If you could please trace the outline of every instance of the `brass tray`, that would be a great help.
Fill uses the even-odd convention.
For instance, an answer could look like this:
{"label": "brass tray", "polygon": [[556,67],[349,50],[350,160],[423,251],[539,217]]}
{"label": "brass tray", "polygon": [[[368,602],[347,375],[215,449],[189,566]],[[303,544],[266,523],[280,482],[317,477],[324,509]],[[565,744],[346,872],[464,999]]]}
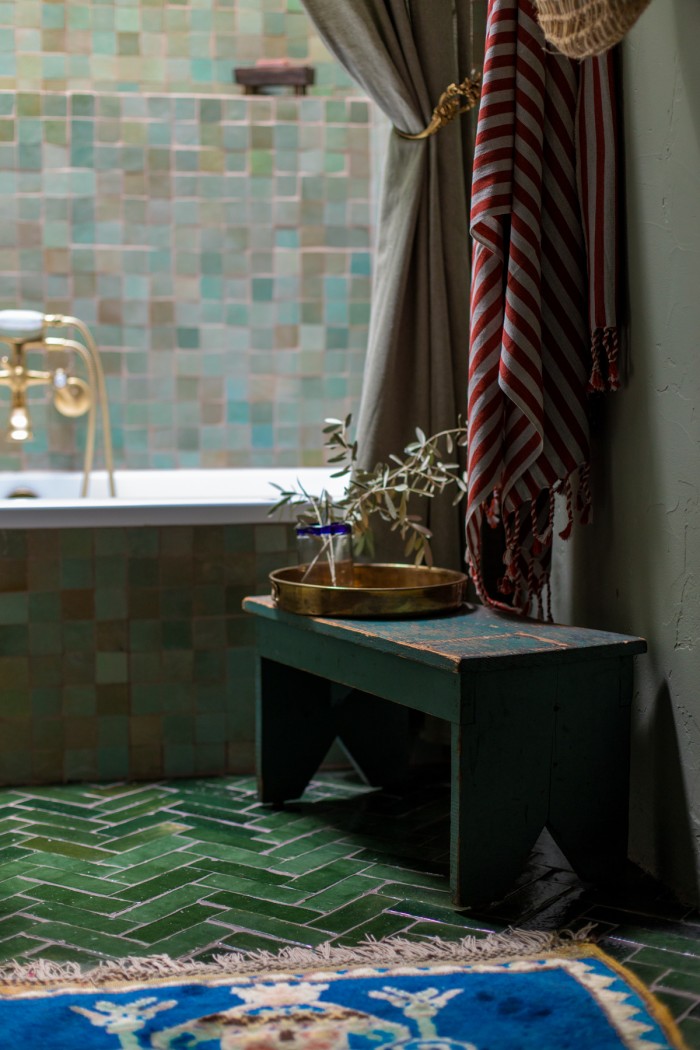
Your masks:
{"label": "brass tray", "polygon": [[295,566],[279,569],[270,574],[272,600],[278,609],[309,616],[366,618],[422,616],[457,608],[465,602],[468,577],[464,574],[452,570],[400,564],[360,564],[354,566],[354,586],[337,587],[301,582],[306,566]]}

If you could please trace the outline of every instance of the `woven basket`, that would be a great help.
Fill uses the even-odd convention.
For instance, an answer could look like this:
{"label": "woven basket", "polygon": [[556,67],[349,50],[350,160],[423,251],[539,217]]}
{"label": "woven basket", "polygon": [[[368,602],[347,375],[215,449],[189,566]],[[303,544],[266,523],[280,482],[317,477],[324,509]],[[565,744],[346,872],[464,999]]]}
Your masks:
{"label": "woven basket", "polygon": [[538,19],[547,41],[568,57],[579,59],[602,54],[620,41],[648,5],[649,0],[536,0]]}

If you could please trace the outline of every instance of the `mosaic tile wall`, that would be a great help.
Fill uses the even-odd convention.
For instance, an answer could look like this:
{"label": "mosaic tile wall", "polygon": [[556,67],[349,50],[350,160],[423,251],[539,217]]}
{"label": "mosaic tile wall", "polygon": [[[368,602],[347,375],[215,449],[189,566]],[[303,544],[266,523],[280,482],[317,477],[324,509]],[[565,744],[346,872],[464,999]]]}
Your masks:
{"label": "mosaic tile wall", "polygon": [[5,0],[0,3],[0,87],[25,91],[48,90],[215,92],[240,92],[232,80],[233,67],[252,65],[259,59],[287,58],[297,63],[314,65],[316,72],[315,94],[353,93],[352,81],[318,40],[299,0],[65,0]]}
{"label": "mosaic tile wall", "polygon": [[240,610],[243,596],[267,591],[267,575],[274,567],[296,561],[288,525],[260,525],[0,531],[0,681],[3,685],[0,712],[0,784],[19,784],[101,779],[144,779],[250,771],[253,765],[254,693],[253,621]]}
{"label": "mosaic tile wall", "polygon": [[[322,462],[320,426],[327,415],[341,416],[356,407],[364,361],[370,306],[372,159],[372,112],[368,101],[348,98],[234,97],[80,93],[0,92],[0,309],[17,306],[77,314],[93,328],[106,368],[118,466],[148,468],[313,465]],[[35,440],[22,451],[0,439],[0,469],[79,469],[84,423],[63,420],[40,390],[33,392]],[[7,394],[0,391],[0,434]],[[63,10],[64,4],[43,4],[44,10]]]}

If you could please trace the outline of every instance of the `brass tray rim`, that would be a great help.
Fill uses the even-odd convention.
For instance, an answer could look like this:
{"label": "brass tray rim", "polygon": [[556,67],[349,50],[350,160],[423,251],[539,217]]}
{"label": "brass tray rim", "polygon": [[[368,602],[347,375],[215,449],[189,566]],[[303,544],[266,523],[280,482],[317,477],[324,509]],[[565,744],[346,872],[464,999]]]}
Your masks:
{"label": "brass tray rim", "polygon": [[368,585],[334,586],[329,583],[301,582],[300,578],[307,567],[305,564],[282,567],[268,574],[273,604],[281,611],[307,616],[346,619],[392,619],[431,615],[456,609],[467,602],[468,576],[456,570],[403,563],[380,563],[362,562],[354,567],[370,570],[363,582]]}
{"label": "brass tray rim", "polygon": [[389,595],[394,593],[398,594],[418,589],[422,591],[433,588],[468,584],[469,579],[468,575],[457,570],[426,566],[416,566],[406,563],[360,563],[374,569],[414,569],[424,573],[435,571],[444,574],[449,574],[449,578],[431,583],[416,583],[403,586],[387,586],[375,585],[366,587],[348,586],[339,586],[311,583],[285,578],[280,579],[279,574],[300,569],[300,565],[284,566],[269,573],[269,579],[274,582],[316,591],[339,593],[344,592],[357,595],[376,593]]}

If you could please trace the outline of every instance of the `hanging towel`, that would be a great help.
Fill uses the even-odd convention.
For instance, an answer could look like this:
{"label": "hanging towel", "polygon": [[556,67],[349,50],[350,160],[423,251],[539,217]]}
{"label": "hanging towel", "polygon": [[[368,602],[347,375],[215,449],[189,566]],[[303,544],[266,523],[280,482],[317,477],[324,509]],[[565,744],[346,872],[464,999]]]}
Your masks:
{"label": "hanging towel", "polygon": [[615,390],[619,387],[618,352],[619,341],[617,316],[619,211],[618,190],[618,127],[615,82],[614,52],[610,51],[601,56],[585,60],[578,65],[580,73],[577,118],[577,174],[587,258],[587,282],[592,358],[592,365],[589,389],[595,391]]}
{"label": "hanging towel", "polygon": [[[615,310],[617,259],[615,215],[616,136],[611,56],[589,59],[580,64],[547,50],[531,0],[489,0],[482,95],[478,118],[471,209],[473,252],[468,410],[467,560],[481,599],[494,606],[549,617],[549,573],[556,492],[565,494],[568,519],[562,535],[568,535],[576,510],[585,522],[589,511],[587,390],[617,386],[617,335]],[[503,573],[489,593],[482,569],[483,528],[497,528],[502,541]]]}

